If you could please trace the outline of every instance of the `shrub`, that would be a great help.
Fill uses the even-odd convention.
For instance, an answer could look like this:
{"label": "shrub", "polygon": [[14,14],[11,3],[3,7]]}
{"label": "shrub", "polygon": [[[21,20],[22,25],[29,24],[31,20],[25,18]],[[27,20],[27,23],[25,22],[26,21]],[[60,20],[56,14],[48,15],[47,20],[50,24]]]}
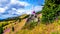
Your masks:
{"label": "shrub", "polygon": [[57,1],[57,0],[45,0],[45,4],[42,11],[42,21],[47,23],[47,22],[53,22],[53,20],[55,20],[57,18],[57,16],[59,16],[59,13],[60,13],[60,4],[57,4],[57,2],[60,3],[60,2],[58,2],[59,0]]}
{"label": "shrub", "polygon": [[1,23],[0,25],[0,34],[4,33],[3,32],[3,28]]}
{"label": "shrub", "polygon": [[27,29],[25,28],[29,29],[33,29],[38,23],[32,20],[33,21],[31,21],[28,23],[26,23],[23,29]]}

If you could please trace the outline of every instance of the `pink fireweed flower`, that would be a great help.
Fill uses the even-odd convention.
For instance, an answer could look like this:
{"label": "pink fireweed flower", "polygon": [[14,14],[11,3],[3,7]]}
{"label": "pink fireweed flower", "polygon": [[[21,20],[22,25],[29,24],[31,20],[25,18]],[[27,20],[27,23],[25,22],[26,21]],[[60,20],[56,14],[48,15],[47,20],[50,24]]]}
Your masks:
{"label": "pink fireweed flower", "polygon": [[33,11],[32,13],[34,16],[35,12],[35,11]]}

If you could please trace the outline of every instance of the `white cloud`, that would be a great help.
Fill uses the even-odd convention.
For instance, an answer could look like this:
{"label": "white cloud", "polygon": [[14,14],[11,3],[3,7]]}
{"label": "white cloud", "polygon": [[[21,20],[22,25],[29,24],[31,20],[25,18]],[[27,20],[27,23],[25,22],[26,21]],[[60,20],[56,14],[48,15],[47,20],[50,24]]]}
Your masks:
{"label": "white cloud", "polygon": [[26,14],[32,14],[33,11],[37,12],[42,10],[43,6],[35,6],[33,9],[33,7],[28,10],[26,10]]}
{"label": "white cloud", "polygon": [[41,11],[43,7],[44,6],[37,6],[33,9],[36,11]]}
{"label": "white cloud", "polygon": [[11,4],[15,4],[18,3],[17,0],[11,0],[10,2]]}
{"label": "white cloud", "polygon": [[0,8],[0,13],[6,12],[5,11],[5,9],[4,8]]}
{"label": "white cloud", "polygon": [[29,6],[30,4],[29,3],[17,0],[11,0],[10,4],[18,4],[24,6]]}
{"label": "white cloud", "polygon": [[25,13],[28,14],[32,14],[32,11],[34,10],[29,9],[28,11],[27,9]]}
{"label": "white cloud", "polygon": [[18,9],[16,13],[17,14],[22,14],[26,11],[23,9]]}
{"label": "white cloud", "polygon": [[19,4],[23,6],[29,6],[30,4],[26,2],[19,1]]}
{"label": "white cloud", "polygon": [[0,8],[0,13],[4,13],[7,8],[8,10],[8,7],[6,5],[4,8]]}
{"label": "white cloud", "polygon": [[0,8],[0,13],[4,13],[7,8]]}
{"label": "white cloud", "polygon": [[[19,1],[19,0],[12,0],[10,1],[11,2],[5,5],[5,4],[3,8],[1,6],[3,6],[3,4],[0,3],[0,15],[1,13],[5,13],[6,12],[6,10],[9,10],[7,11],[8,13],[7,13],[7,16],[6,15],[3,15],[0,17],[1,18],[1,17],[4,18],[4,16],[5,16],[6,18],[10,16],[11,17],[15,16],[13,14],[21,15],[26,13],[26,14],[32,14],[32,11],[35,10],[35,11],[41,11],[43,6],[35,6],[34,9],[32,10],[32,7],[28,9],[25,9],[27,6],[31,6],[28,2]],[[24,6],[25,8],[20,8],[20,6]],[[18,9],[16,9],[16,6]],[[3,2],[5,1],[6,2],[5,0]],[[17,6],[17,5],[19,5]],[[1,2],[1,1],[0,1]]]}
{"label": "white cloud", "polygon": [[[25,7],[31,5],[28,3],[27,2],[19,1],[19,0],[10,0],[10,1],[7,1],[7,0],[0,0],[0,7],[3,6],[3,4],[1,4],[6,2],[11,2],[2,8],[0,8],[0,13],[4,13],[6,9],[7,10],[7,9],[12,9],[12,11],[11,11],[13,13],[14,10],[18,10],[17,12],[19,13],[22,12],[23,10],[20,10],[20,7],[19,10],[15,8],[11,8],[12,7],[12,5],[18,4],[18,5],[24,6]],[[20,11],[20,12],[18,12],[18,11]],[[17,7],[17,5],[16,6]],[[1,2],[2,1],[2,2]],[[11,13],[10,14],[11,14]]]}
{"label": "white cloud", "polygon": [[19,14],[25,14],[23,13],[29,14],[33,14],[31,13],[35,10],[37,12],[42,10],[43,6],[35,6],[34,9],[30,8],[31,9],[18,9],[16,13]]}
{"label": "white cloud", "polygon": [[12,8],[12,10],[16,10],[16,8]]}

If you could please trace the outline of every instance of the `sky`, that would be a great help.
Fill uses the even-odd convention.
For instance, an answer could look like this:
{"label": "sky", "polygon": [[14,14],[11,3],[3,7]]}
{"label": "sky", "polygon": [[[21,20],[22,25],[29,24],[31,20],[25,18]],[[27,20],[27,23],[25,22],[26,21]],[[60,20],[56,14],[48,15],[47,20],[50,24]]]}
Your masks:
{"label": "sky", "polygon": [[43,6],[41,5],[44,5],[44,0],[0,0],[0,21],[2,19],[6,19],[7,18],[19,16],[23,14],[31,14],[33,10],[34,11],[37,12],[42,10]]}

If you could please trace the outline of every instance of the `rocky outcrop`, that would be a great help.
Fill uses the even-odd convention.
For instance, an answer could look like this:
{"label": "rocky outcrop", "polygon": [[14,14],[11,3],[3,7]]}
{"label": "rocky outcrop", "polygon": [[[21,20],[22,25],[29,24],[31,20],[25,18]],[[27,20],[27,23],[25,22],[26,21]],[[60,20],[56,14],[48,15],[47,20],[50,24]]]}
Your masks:
{"label": "rocky outcrop", "polygon": [[27,23],[34,22],[38,22],[36,23],[40,22],[39,16],[38,18],[36,13],[35,15],[30,15],[27,19]]}

